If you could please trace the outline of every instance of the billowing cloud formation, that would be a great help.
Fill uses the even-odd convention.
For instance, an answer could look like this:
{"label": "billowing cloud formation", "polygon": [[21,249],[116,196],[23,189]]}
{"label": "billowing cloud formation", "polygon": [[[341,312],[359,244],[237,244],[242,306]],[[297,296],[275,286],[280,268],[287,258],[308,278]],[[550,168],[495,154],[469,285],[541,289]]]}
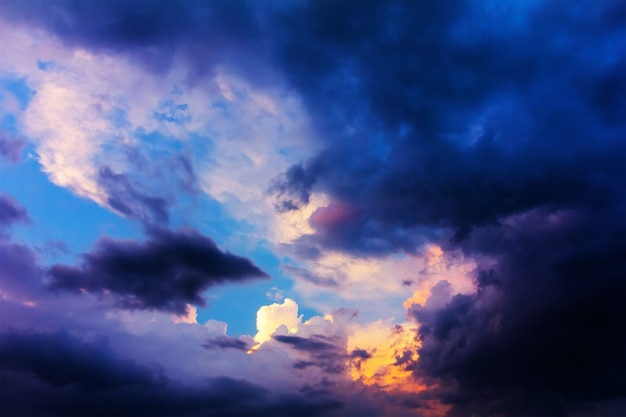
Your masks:
{"label": "billowing cloud formation", "polygon": [[284,326],[290,331],[295,330],[302,320],[302,315],[298,316],[298,305],[292,299],[286,298],[281,304],[275,303],[268,306],[262,306],[258,311],[256,321],[257,333],[255,336],[255,342],[262,343],[271,339],[272,334],[280,327]]}
{"label": "billowing cloud formation", "polygon": [[[71,406],[88,414],[82,404],[93,404],[112,414],[138,414],[130,398],[155,398],[155,413],[237,415],[334,415],[512,415],[623,414],[625,378],[626,164],[626,53],[626,5],[619,1],[573,2],[343,2],[251,3],[1,2],[0,8],[11,29],[0,29],[8,47],[2,73],[18,73],[35,92],[30,103],[9,106],[19,124],[3,117],[0,128],[22,126],[50,180],[144,225],[149,238],[143,243],[102,238],[79,266],[55,265],[48,269],[49,286],[85,294],[42,292],[39,259],[26,245],[0,242],[0,257],[6,260],[0,300],[10,324],[45,328],[45,333],[2,333],[3,383],[17,399],[38,396],[46,409],[61,415]],[[293,290],[326,315],[304,320],[286,285],[278,288],[291,298],[258,309],[256,346],[249,350],[251,338],[213,334],[197,324],[193,313],[173,324],[168,314],[186,314],[188,304],[203,305],[202,292],[215,284],[266,276],[253,262],[224,252],[198,232],[161,230],[172,217],[178,190],[206,193],[237,218],[251,218],[249,235],[274,252],[284,272],[297,280]],[[91,388],[80,373],[45,372],[59,367],[36,348],[45,342],[97,375]],[[0,201],[0,214],[7,225],[24,219],[15,204]],[[356,304],[380,320],[351,324]],[[74,298],[71,318],[52,314],[60,301]],[[88,338],[94,328],[110,337],[111,352]],[[8,403],[12,413],[43,413],[17,401]],[[89,365],[81,351],[91,351],[110,371]],[[407,318],[391,312],[389,300],[406,308]],[[166,368],[163,379],[147,357]],[[176,166],[169,175],[157,160]],[[115,353],[126,349],[134,355],[125,360]],[[77,336],[50,331],[70,327]],[[240,366],[246,381],[232,379]],[[23,43],[31,60],[21,59]],[[141,351],[128,348],[144,340]],[[111,297],[113,303],[90,303]]]}
{"label": "billowing cloud formation", "polygon": [[142,244],[132,241],[119,241],[108,238],[101,238],[92,252],[83,255],[83,263],[79,266],[54,265],[49,270],[50,288],[77,291],[82,290],[98,294],[114,293],[121,307],[132,309],[158,309],[186,315],[188,304],[206,305],[202,293],[211,286],[226,282],[241,282],[255,278],[267,278],[267,274],[262,271],[249,260],[220,250],[213,241],[193,230],[172,231],[159,229],[150,231],[148,240]]}
{"label": "billowing cloud formation", "polygon": [[[298,239],[294,251],[317,256],[330,248],[364,256],[401,252],[414,253],[426,239],[482,260],[476,276],[478,293],[452,296],[444,283],[432,287],[429,302],[410,308],[410,314],[419,324],[417,354],[398,358],[416,377],[439,381],[440,390],[422,392],[419,398],[437,395],[450,405],[450,415],[491,414],[560,414],[623,398],[625,361],[624,316],[625,229],[623,215],[626,206],[625,119],[617,115],[626,113],[626,57],[618,45],[625,43],[626,6],[620,2],[580,3],[566,9],[553,3],[505,4],[431,2],[418,6],[405,3],[369,3],[360,7],[327,8],[314,2],[286,11],[283,64],[328,141],[325,151],[291,168],[272,186],[281,210],[298,209],[309,202],[312,193],[325,193],[331,200],[327,207],[318,208],[308,220],[315,233]],[[343,30],[336,30],[335,19],[342,22]],[[575,379],[567,376],[572,368],[577,370]],[[324,21],[309,18],[324,15]]]}
{"label": "billowing cloud formation", "polygon": [[[500,10],[481,3],[430,3],[418,5],[373,2],[359,7],[326,7],[315,2],[294,10],[288,19],[291,36],[285,36],[284,63],[293,82],[299,87],[329,144],[319,155],[292,167],[273,188],[286,208],[306,204],[312,191],[323,191],[334,201],[312,217],[316,240],[303,243],[363,252],[411,251],[425,231],[418,228],[450,228],[461,238],[473,228],[497,222],[499,218],[537,207],[578,207],[582,205],[608,203],[621,196],[625,178],[623,130],[626,99],[616,92],[626,90],[626,60],[617,45],[624,39],[624,27],[615,23],[626,14],[620,2],[602,2],[602,8],[582,3],[567,9],[551,4],[520,6],[502,5]],[[336,32],[333,18],[346,23],[343,30]],[[312,15],[332,16],[322,23],[308,17]],[[578,17],[580,12],[587,16],[583,23]]]}

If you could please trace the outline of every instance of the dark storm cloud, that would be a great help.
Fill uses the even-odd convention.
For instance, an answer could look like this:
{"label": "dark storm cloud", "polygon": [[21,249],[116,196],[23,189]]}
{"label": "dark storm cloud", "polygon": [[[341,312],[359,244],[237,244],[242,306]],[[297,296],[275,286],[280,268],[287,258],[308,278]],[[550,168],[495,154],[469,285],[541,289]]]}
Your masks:
{"label": "dark storm cloud", "polygon": [[207,340],[202,346],[208,350],[219,349],[234,349],[238,350],[247,351],[250,347],[247,342],[238,338],[234,337],[224,336],[221,336]]}
{"label": "dark storm cloud", "polygon": [[99,169],[98,182],[104,188],[108,195],[107,200],[108,204],[115,210],[123,215],[136,219],[146,224],[155,223],[162,225],[167,223],[169,219],[169,215],[168,211],[169,205],[168,201],[162,197],[149,195],[139,190],[132,185],[127,175],[119,173],[115,173],[108,167],[104,166]]}
{"label": "dark storm cloud", "polygon": [[416,405],[434,395],[452,406],[451,415],[556,415],[580,411],[580,407],[615,401],[623,406],[626,391],[625,364],[626,200],[626,53],[626,4],[619,1],[557,3],[435,2],[303,3],[275,15],[276,33],[282,33],[276,53],[288,79],[300,92],[326,147],[317,155],[290,168],[271,185],[278,210],[290,210],[307,205],[311,192],[324,192],[332,198],[329,207],[317,209],[309,221],[316,234],[300,238],[293,250],[300,255],[315,256],[330,248],[363,255],[376,255],[399,251],[413,252],[423,241],[436,241],[448,249],[462,249],[467,256],[478,255],[498,260],[495,267],[477,273],[478,293],[446,299],[446,283],[434,290],[438,302],[410,310],[421,325],[420,361],[412,362],[399,355],[396,363],[441,384],[438,393],[425,392]]}
{"label": "dark storm cloud", "polygon": [[267,274],[262,271],[249,260],[220,250],[212,240],[192,230],[184,230],[174,231],[153,229],[148,232],[148,240],[144,242],[114,240],[106,237],[99,240],[92,252],[83,255],[83,261],[80,266],[54,265],[49,270],[50,288],[76,291],[83,290],[98,294],[113,293],[121,307],[132,309],[157,309],[185,315],[187,309],[186,304],[206,305],[202,293],[211,286],[228,282],[242,282],[258,278],[267,278]]}
{"label": "dark storm cloud", "polygon": [[[291,9],[277,30],[288,31],[281,48],[283,66],[290,80],[298,87],[328,147],[318,155],[291,168],[272,186],[280,210],[306,205],[311,191],[324,191],[335,200],[311,218],[317,235],[301,243],[364,253],[378,253],[399,250],[412,251],[426,228],[450,228],[462,239],[472,228],[496,222],[499,218],[537,207],[572,207],[609,203],[625,189],[624,118],[616,115],[626,113],[626,60],[621,46],[626,40],[622,22],[626,16],[624,2],[590,2],[526,4],[522,6],[464,2],[370,3],[357,4],[346,2],[336,7],[317,2]],[[342,21],[339,31],[333,21]]]}
{"label": "dark storm cloud", "polygon": [[108,348],[105,340],[86,342],[66,333],[31,333],[11,331],[0,335],[0,355],[2,362],[0,377],[3,389],[0,409],[3,415],[77,416],[81,415],[116,416],[142,416],[169,415],[192,416],[202,415],[221,416],[269,416],[292,415],[314,416],[342,405],[331,398],[312,399],[299,395],[275,395],[265,388],[247,381],[223,377],[209,378],[204,385],[185,386],[169,378],[160,370],[119,357]]}
{"label": "dark storm cloud", "polygon": [[[433,239],[448,249],[462,249],[467,256],[487,256],[498,261],[491,270],[481,266],[476,278],[478,293],[447,298],[445,282],[435,288],[437,303],[413,307],[409,313],[420,322],[420,360],[412,363],[404,353],[395,362],[438,384],[438,392],[424,391],[404,405],[416,408],[435,397],[452,406],[451,415],[560,415],[590,404],[624,401],[625,300],[626,124],[626,2],[601,0],[557,2],[300,2],[272,9],[260,3],[0,2],[3,14],[13,20],[44,27],[60,36],[66,43],[92,49],[128,53],[156,72],[167,68],[174,53],[182,52],[193,65],[189,75],[210,71],[218,60],[258,71],[264,53],[301,97],[324,148],[319,154],[290,168],[271,186],[278,210],[292,210],[307,204],[312,192],[322,191],[332,199],[329,207],[318,209],[310,219],[316,234],[301,238],[293,248],[298,255],[314,258],[329,248],[364,255],[376,255],[400,251],[413,252],[419,244]],[[164,239],[152,236],[145,245],[103,240],[80,268],[52,267],[53,283],[75,289],[116,292],[133,307],[183,312],[185,303],[202,301],[196,288],[214,284],[214,272],[195,271],[189,288],[168,271],[188,271],[188,260],[163,255]],[[310,356],[295,367],[335,365],[331,340],[276,335],[276,340]],[[118,211],[159,217],[158,202],[133,198],[131,189],[108,174]]]}
{"label": "dark storm cloud", "polygon": [[7,227],[15,223],[21,222],[25,222],[29,221],[29,218],[27,210],[19,205],[19,203],[9,196],[5,194],[0,194],[0,235],[2,232],[1,228]]}
{"label": "dark storm cloud", "polygon": [[113,388],[122,389],[129,386],[140,385],[146,386],[162,384],[157,372],[130,362],[117,360],[102,341],[91,343],[83,343],[67,333],[24,333],[12,332],[3,334],[0,338],[0,349],[4,371],[36,375],[43,382],[54,387],[61,387],[72,385],[83,391],[99,391]]}
{"label": "dark storm cloud", "polygon": [[13,139],[9,138],[7,133],[0,130],[0,155],[6,159],[10,162],[15,163],[19,161],[21,156],[22,151],[25,145],[24,141],[20,139]]}
{"label": "dark storm cloud", "polygon": [[420,360],[410,365],[416,375],[446,381],[442,394],[453,407],[450,415],[492,414],[565,415],[580,407],[625,399],[626,377],[626,337],[623,330],[626,326],[626,308],[624,301],[626,290],[626,226],[623,221],[624,205],[612,210],[588,213],[575,211],[555,213],[536,211],[518,217],[506,225],[477,231],[465,244],[466,251],[495,257],[497,267],[480,270],[477,279],[479,289],[476,295],[457,295],[446,302],[443,290],[439,295],[444,306],[414,305],[410,311],[420,324],[421,346],[418,350]]}

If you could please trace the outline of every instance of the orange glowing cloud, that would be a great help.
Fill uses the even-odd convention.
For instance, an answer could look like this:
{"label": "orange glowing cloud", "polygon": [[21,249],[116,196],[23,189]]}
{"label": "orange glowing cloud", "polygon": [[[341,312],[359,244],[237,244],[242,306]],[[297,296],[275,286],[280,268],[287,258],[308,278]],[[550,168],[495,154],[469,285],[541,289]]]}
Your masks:
{"label": "orange glowing cloud", "polygon": [[417,350],[420,342],[416,339],[416,330],[411,324],[393,325],[388,321],[380,320],[366,325],[353,327],[348,338],[348,353],[361,349],[365,350],[372,356],[367,359],[351,359],[350,364],[350,375],[353,380],[360,381],[366,385],[375,385],[384,390],[391,391],[418,392],[424,390],[425,386],[418,383],[406,365],[418,360]]}

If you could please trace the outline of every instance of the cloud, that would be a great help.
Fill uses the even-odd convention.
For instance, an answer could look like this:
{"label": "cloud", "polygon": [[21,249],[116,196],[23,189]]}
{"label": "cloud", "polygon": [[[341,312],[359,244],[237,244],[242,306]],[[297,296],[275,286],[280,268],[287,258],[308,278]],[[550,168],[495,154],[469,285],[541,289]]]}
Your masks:
{"label": "cloud", "polygon": [[19,333],[13,332],[3,334],[0,339],[0,348],[3,360],[3,370],[35,375],[43,382],[51,386],[58,387],[73,385],[80,391],[94,392],[115,388],[120,389],[135,385],[148,387],[165,383],[159,376],[157,372],[130,362],[116,360],[102,343],[83,343],[66,333]]}
{"label": "cloud", "polygon": [[298,350],[310,352],[325,351],[333,349],[333,344],[323,341],[323,337],[318,336],[311,338],[303,338],[298,336],[280,335],[276,335],[272,337],[278,341],[289,345]]}
{"label": "cloud", "polygon": [[[63,415],[131,415],[135,416],[152,415],[194,415],[203,414],[228,416],[281,415],[299,415],[314,416],[342,406],[337,400],[319,399],[310,399],[300,395],[277,395],[258,385],[242,380],[225,377],[209,378],[203,385],[187,386],[168,378],[156,369],[121,358],[108,348],[105,341],[86,342],[64,332],[47,333],[5,332],[0,337],[0,350],[3,366],[0,372],[4,393],[8,395],[3,401],[3,412],[10,415],[35,414],[44,416]],[[26,399],[37,397],[35,402]]]}
{"label": "cloud", "polygon": [[217,349],[233,349],[245,351],[249,349],[248,343],[244,340],[234,337],[230,337],[226,335],[207,340],[202,346],[208,350]]}
{"label": "cloud", "polygon": [[130,182],[127,176],[123,174],[115,173],[107,166],[104,166],[99,169],[98,176],[98,182],[107,193],[107,202],[112,208],[125,216],[139,220],[145,223],[155,223],[159,225],[166,225],[169,219],[168,206],[167,200],[161,197],[147,195],[135,188]]}
{"label": "cloud", "polygon": [[571,413],[583,405],[592,409],[597,405],[622,398],[626,379],[621,371],[626,365],[622,347],[626,344],[623,328],[626,324],[623,295],[626,290],[624,276],[625,229],[620,208],[601,212],[568,211],[554,212],[536,210],[508,219],[504,225],[476,231],[467,243],[466,250],[491,254],[498,262],[480,268],[477,279],[479,287],[476,294],[453,295],[444,280],[432,288],[430,298],[423,304],[414,304],[409,311],[419,324],[419,360],[410,365],[415,375],[441,381],[441,388],[435,391],[451,405],[450,415],[523,413],[535,415]]}
{"label": "cloud", "polygon": [[395,393],[403,392],[415,394],[426,389],[424,382],[415,379],[412,373],[400,359],[405,357],[404,362],[411,362],[418,359],[414,325],[410,323],[395,324],[390,320],[378,320],[373,322],[352,325],[349,329],[346,349],[351,359],[349,370],[352,379],[360,381],[367,386],[376,386],[385,391]]}
{"label": "cloud", "polygon": [[262,271],[249,260],[220,250],[213,241],[193,230],[172,231],[160,229],[150,231],[147,242],[122,241],[105,238],[100,239],[92,252],[83,255],[83,263],[79,266],[53,265],[48,272],[50,279],[49,288],[74,291],[84,291],[104,295],[110,293],[114,294],[120,307],[131,309],[158,309],[182,315],[187,314],[187,303],[205,306],[205,300],[202,293],[211,286],[227,282],[244,282],[251,279],[267,278],[267,274]]}
{"label": "cloud", "polygon": [[[73,39],[70,33],[60,31],[52,36],[42,30],[49,22],[41,22],[39,12],[14,6],[2,5],[16,15],[1,34],[9,46],[0,69],[1,74],[19,74],[33,94],[24,109],[14,116],[33,145],[38,159],[51,181],[124,216],[152,223],[163,220],[187,202],[185,193],[197,197],[206,194],[224,206],[231,216],[254,226],[254,239],[264,238],[278,229],[271,204],[265,192],[271,179],[305,156],[312,147],[308,118],[297,95],[278,78],[275,83],[259,83],[232,68],[249,71],[250,65],[240,66],[221,54],[227,44],[210,50],[221,56],[208,66],[185,47],[174,47],[161,37],[150,49],[168,56],[160,69],[135,55],[137,48],[127,49],[120,40],[107,41],[108,29],[96,36],[103,44]],[[230,14],[210,5],[186,6],[171,5],[183,19],[205,14],[213,20],[215,12]],[[56,3],[50,13],[81,21],[95,10],[77,10],[68,3]],[[197,33],[203,49],[209,48],[204,23],[188,34]],[[124,10],[102,5],[103,12],[114,14]],[[147,18],[143,9],[134,16],[138,21]],[[260,62],[255,62],[255,76],[262,72]],[[41,68],[36,65],[41,61],[54,63]],[[190,26],[180,24],[176,29],[186,31]],[[163,11],[157,6],[154,12],[160,16]]]}
{"label": "cloud", "polygon": [[368,359],[372,357],[370,353],[363,349],[355,349],[350,353],[350,357],[354,359],[356,358],[363,359]]}
{"label": "cloud", "polygon": [[574,8],[545,3],[495,5],[483,3],[370,3],[356,9],[346,4],[337,8],[318,3],[304,3],[276,14],[277,32],[282,33],[278,56],[287,77],[300,93],[325,149],[284,171],[270,188],[277,200],[277,211],[302,212],[316,195],[325,195],[329,203],[316,207],[308,218],[309,229],[292,243],[294,254],[316,260],[337,253],[369,261],[400,253],[415,256],[428,244],[437,244],[445,254],[456,253],[477,268],[468,274],[478,290],[457,293],[452,280],[434,274],[418,284],[413,298],[405,304],[418,324],[418,341],[408,339],[390,362],[423,385],[415,399],[439,398],[450,408],[449,415],[496,414],[550,415],[571,413],[574,408],[624,399],[624,352],[624,312],[625,229],[623,215],[626,205],[625,126],[626,95],[614,93],[626,89],[626,57],[618,46],[626,41],[626,30],[616,22],[626,17],[624,3],[608,1],[599,5],[576,2]]}
{"label": "cloud", "polygon": [[[217,62],[227,60],[232,49],[238,49],[258,59],[260,55],[254,49],[263,46],[257,41],[259,28],[253,9],[245,2],[230,2],[226,4],[212,4],[192,3],[182,6],[174,1],[150,5],[118,4],[99,2],[85,6],[77,7],[69,2],[37,2],[32,4],[4,3],[2,7],[4,16],[14,22],[47,30],[60,38],[71,47],[110,53],[118,53],[131,55],[150,71],[160,74],[169,70],[177,54],[182,54],[195,71],[197,76],[212,72]],[[204,53],[198,54],[198,49]]]}
{"label": "cloud", "polygon": [[[0,264],[2,264],[2,268],[0,268],[0,300],[7,299],[14,300],[21,303],[28,303],[38,299],[41,293],[42,280],[41,280],[44,270],[39,266],[36,253],[27,246],[22,244],[14,243],[0,239]],[[3,311],[7,318],[12,317],[7,311]]]}
{"label": "cloud", "polygon": [[284,326],[290,331],[295,330],[302,320],[302,315],[298,316],[298,306],[296,302],[289,298],[285,298],[282,303],[274,303],[268,306],[263,306],[258,309],[256,321],[257,333],[254,338],[257,343],[261,344],[271,339],[272,335],[279,327]]}
{"label": "cloud", "polygon": [[[168,331],[196,332],[197,324],[171,324],[168,313],[185,314],[189,304],[203,304],[202,292],[217,282],[238,281],[264,274],[249,261],[220,251],[211,241],[194,232],[158,231],[155,224],[167,222],[178,190],[202,190],[253,226],[254,239],[270,239],[291,256],[283,270],[296,277],[295,291],[312,306],[328,312],[338,305],[361,308],[362,313],[397,317],[403,299],[412,322],[394,328],[397,318],[350,326],[339,322],[337,312],[303,322],[294,300],[260,308],[257,317],[257,350],[246,356],[235,339],[194,337],[192,345],[171,341],[179,350],[207,356],[254,358],[260,369],[287,370],[294,379],[266,375],[253,381],[279,380],[320,401],[310,404],[298,396],[279,399],[255,384],[225,379],[182,396],[152,395],[163,412],[185,411],[221,414],[280,414],[280,404],[292,404],[289,414],[336,412],[341,402],[324,395],[352,384],[377,401],[426,414],[571,414],[596,404],[624,404],[624,223],[626,178],[624,130],[626,74],[624,2],[609,0],[597,3],[373,2],[363,4],[311,2],[275,5],[234,2],[221,4],[135,3],[2,2],[4,52],[2,74],[21,74],[35,92],[19,121],[52,182],[148,225],[146,243],[101,239],[79,266],[56,265],[48,270],[51,286],[86,292],[77,303],[109,298],[130,309],[163,309]],[[1,242],[0,255],[7,259],[2,292],[21,288],[20,297],[1,299],[16,320],[51,323],[23,294],[36,285],[39,272],[34,254],[23,245]],[[106,319],[149,328],[156,311],[115,312]],[[166,359],[169,369],[193,367],[162,353],[169,345],[162,338],[159,345],[141,346],[146,354]],[[195,401],[200,392],[221,404],[248,395],[253,405],[240,404],[238,410]],[[33,399],[47,378],[13,379]],[[217,272],[204,255],[230,265]],[[360,414],[379,411],[364,400]],[[6,224],[19,220],[8,205]],[[236,365],[209,363],[202,370]],[[23,275],[34,275],[28,285],[18,283]],[[224,348],[207,353],[201,343]],[[54,410],[54,401],[43,395],[47,409]],[[191,408],[168,407],[169,401]]]}
{"label": "cloud", "polygon": [[[300,244],[368,255],[402,251],[412,253],[420,244],[420,238],[437,239],[436,230],[447,229],[461,239],[473,228],[495,223],[501,218],[536,207],[575,207],[613,199],[624,185],[623,142],[618,139],[624,121],[613,116],[616,109],[626,110],[626,100],[608,93],[605,85],[626,86],[626,59],[616,51],[617,40],[626,36],[609,16],[626,14],[623,5],[607,1],[599,10],[581,3],[579,7],[589,12],[589,20],[579,20],[575,11],[552,4],[491,9],[483,4],[371,4],[355,9],[347,6],[328,10],[322,5],[308,4],[290,10],[283,47],[284,65],[290,80],[297,86],[317,128],[325,133],[325,150],[285,171],[273,188],[280,201],[293,208],[307,204],[311,193],[325,193],[332,203],[312,217],[315,234],[301,239]],[[310,16],[318,14],[349,22],[344,30],[335,32],[330,24],[321,24],[313,31]],[[555,31],[562,31],[564,43],[539,41]],[[479,22],[490,22],[479,31],[471,29]],[[302,44],[320,54],[303,54]],[[387,19],[394,22],[394,30],[386,30]],[[516,24],[501,26],[510,19],[519,19]],[[558,59],[566,48],[567,63]],[[559,16],[558,24],[545,16]],[[607,93],[606,101],[597,99]]]}
{"label": "cloud", "polygon": [[11,139],[7,137],[7,133],[0,130],[0,155],[6,159],[10,162],[15,163],[19,161],[21,157],[22,151],[25,146],[25,142],[21,139]]}
{"label": "cloud", "polygon": [[29,221],[29,217],[28,212],[25,208],[21,207],[14,199],[7,195],[0,194],[0,227],[6,227],[16,223]]}
{"label": "cloud", "polygon": [[304,369],[310,366],[315,366],[319,368],[326,374],[343,374],[345,370],[345,364],[347,355],[345,353],[345,339],[316,334],[306,338],[301,336],[283,335],[278,334],[273,336],[273,339],[281,343],[288,345],[295,350],[306,354],[312,360],[296,360],[293,365],[294,369]]}

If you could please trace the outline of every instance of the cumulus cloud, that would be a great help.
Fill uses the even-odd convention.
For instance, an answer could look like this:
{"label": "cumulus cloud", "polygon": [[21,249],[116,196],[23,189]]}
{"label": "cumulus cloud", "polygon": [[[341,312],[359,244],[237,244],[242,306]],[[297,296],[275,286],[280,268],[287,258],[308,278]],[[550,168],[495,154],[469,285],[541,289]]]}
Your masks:
{"label": "cumulus cloud", "polygon": [[249,260],[220,250],[212,240],[193,230],[151,230],[147,242],[123,241],[115,240],[105,237],[98,241],[93,251],[83,255],[83,263],[79,266],[54,265],[49,270],[50,288],[74,291],[85,291],[103,295],[111,293],[116,297],[119,306],[130,309],[159,309],[182,315],[187,313],[187,304],[206,305],[202,293],[211,286],[227,282],[242,282],[256,278],[267,278],[267,274],[261,270]]}
{"label": "cumulus cloud", "polygon": [[271,339],[272,334],[280,327],[284,326],[290,331],[294,331],[302,320],[302,315],[298,316],[298,306],[296,302],[289,298],[285,298],[282,303],[274,303],[268,306],[263,306],[258,309],[256,321],[257,333],[254,338],[257,343],[262,343]]}

